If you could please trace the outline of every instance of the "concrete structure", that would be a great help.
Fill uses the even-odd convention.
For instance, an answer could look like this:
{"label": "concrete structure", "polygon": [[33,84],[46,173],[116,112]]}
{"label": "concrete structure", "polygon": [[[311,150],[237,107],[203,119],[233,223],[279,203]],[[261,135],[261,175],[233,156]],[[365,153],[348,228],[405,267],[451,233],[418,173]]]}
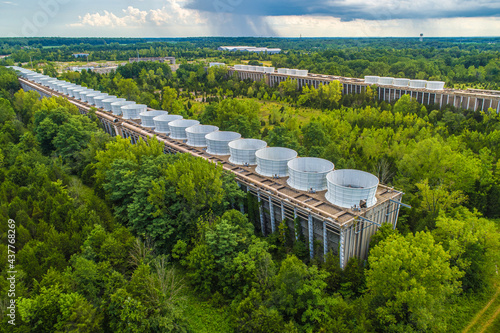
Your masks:
{"label": "concrete structure", "polygon": [[[252,66],[238,65],[238,67],[229,67],[228,73],[228,77],[232,77],[235,72],[241,80],[264,81],[269,85],[274,87],[289,78],[297,82],[297,88],[300,89],[305,86],[311,86],[317,89],[320,85],[327,84],[333,81],[339,81],[342,86],[342,94],[358,94],[364,92],[368,86],[375,88],[376,98],[381,101],[385,101],[391,103],[396,101],[404,95],[408,95],[420,103],[426,105],[436,104],[440,108],[450,105],[458,108],[467,109],[475,111],[487,111],[490,107],[498,113],[500,112],[500,91],[492,90],[468,89],[465,90],[444,88],[443,83],[438,81],[414,80],[409,80],[408,86],[403,83],[409,79],[381,78],[377,76],[367,76],[363,79],[309,73],[304,76],[297,75],[296,69],[294,74],[289,74],[288,68],[278,68],[277,72],[267,73],[263,73],[250,68]],[[378,83],[380,79],[383,84]]]}
{"label": "concrete structure", "polygon": [[217,50],[223,51],[238,52],[236,51],[243,52],[260,53],[277,54],[281,52],[281,49],[277,48],[256,47],[252,46],[220,46]]}
{"label": "concrete structure", "polygon": [[[169,153],[187,153],[192,155],[220,165],[223,169],[233,174],[237,183],[243,191],[248,193],[259,202],[258,222],[263,235],[277,231],[277,223],[284,220],[291,233],[298,226],[307,239],[311,256],[324,257],[329,250],[338,253],[341,268],[353,255],[366,260],[370,239],[381,224],[386,222],[396,226],[399,210],[402,205],[401,200],[403,193],[386,186],[379,184],[376,191],[376,203],[371,207],[355,209],[343,208],[328,201],[325,196],[325,191],[311,193],[291,188],[286,182],[286,178],[276,178],[259,175],[253,166],[234,165],[225,157],[209,155],[203,148],[191,147],[180,141],[173,140],[164,135],[142,126],[135,121],[129,120],[98,110],[94,114],[101,121],[103,129],[113,136],[118,135],[130,139],[133,144],[143,139],[155,138],[164,144],[164,152]],[[42,97],[61,96],[61,94],[23,78],[18,78],[24,90],[33,90],[38,92]],[[76,106],[82,114],[89,114],[90,105],[68,97],[70,102]],[[317,243],[322,244],[320,248],[312,246]]]}
{"label": "concrete structure", "polygon": [[81,72],[83,70],[89,71],[93,71],[94,70],[94,66],[71,66],[66,69],[69,71]]}
{"label": "concrete structure", "polygon": [[95,73],[102,74],[108,74],[112,72],[117,70],[118,66],[110,66],[106,67],[100,67],[94,68],[91,70]]}
{"label": "concrete structure", "polygon": [[161,63],[165,62],[169,62],[170,64],[175,65],[176,63],[176,61],[175,57],[141,57],[137,58],[129,58],[129,63],[139,62],[148,61],[157,61]]}

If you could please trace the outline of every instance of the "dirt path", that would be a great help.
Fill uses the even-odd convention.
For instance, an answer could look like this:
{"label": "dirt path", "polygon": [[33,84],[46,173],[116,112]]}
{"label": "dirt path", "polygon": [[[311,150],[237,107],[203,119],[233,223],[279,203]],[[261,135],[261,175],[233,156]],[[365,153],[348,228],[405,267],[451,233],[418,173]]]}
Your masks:
{"label": "dirt path", "polygon": [[493,323],[495,320],[500,314],[500,306],[498,306],[495,312],[492,316],[484,325],[481,331],[479,332],[481,333],[485,332]]}
{"label": "dirt path", "polygon": [[[488,309],[495,301],[500,294],[500,286],[499,288],[498,286],[497,291],[493,297],[491,299],[483,308],[480,312],[476,314],[476,315],[468,325],[462,332],[463,333],[467,333],[472,328]],[[500,306],[499,306],[496,311],[493,315],[483,327],[482,331],[480,332],[484,332],[493,322],[495,318],[499,315],[500,311]]]}

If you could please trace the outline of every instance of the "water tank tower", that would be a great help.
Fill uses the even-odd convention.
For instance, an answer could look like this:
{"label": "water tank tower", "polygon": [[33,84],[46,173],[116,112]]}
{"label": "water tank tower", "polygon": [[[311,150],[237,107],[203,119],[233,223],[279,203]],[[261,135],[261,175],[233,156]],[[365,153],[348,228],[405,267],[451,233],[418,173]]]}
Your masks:
{"label": "water tank tower", "polygon": [[236,132],[226,131],[218,131],[210,133],[205,136],[207,144],[207,153],[214,155],[218,155],[222,156],[226,155],[230,155],[229,143],[234,140],[240,139],[242,135]]}
{"label": "water tank tower", "polygon": [[256,139],[240,139],[232,141],[228,144],[230,151],[230,155],[229,161],[234,164],[241,165],[257,165],[257,160],[255,154],[260,149],[267,147],[267,143],[265,141]]}
{"label": "water tank tower", "polygon": [[269,147],[258,150],[255,154],[257,162],[256,172],[261,175],[269,177],[284,177],[288,176],[288,162],[293,159],[297,157],[297,152],[293,150],[288,148],[278,147]]}
{"label": "water tank tower", "polygon": [[141,104],[131,104],[129,105],[125,105],[121,107],[123,119],[140,119],[140,114],[147,111],[147,105]]}
{"label": "water tank tower", "polygon": [[333,171],[334,167],[333,163],[325,159],[310,157],[304,157],[300,158],[296,158],[288,162],[288,166],[289,178],[286,182],[293,188],[304,191],[321,191],[327,189],[327,182],[326,177],[329,172]]}
{"label": "water tank tower", "polygon": [[207,144],[205,136],[208,134],[219,130],[218,126],[207,125],[203,125],[199,124],[187,128],[186,130],[187,140],[186,144],[193,147],[207,147]]}
{"label": "water tank tower", "polygon": [[122,115],[122,111],[121,106],[136,104],[136,103],[137,102],[124,100],[125,101],[120,101],[111,103],[112,113],[117,116]]}
{"label": "water tank tower", "polygon": [[158,116],[165,115],[169,114],[168,113],[167,111],[159,110],[154,110],[152,111],[148,111],[141,113],[140,114],[141,124],[143,127],[154,128],[155,124],[153,119]]}
{"label": "water tank tower", "polygon": [[180,119],[183,119],[183,116],[179,115],[164,114],[164,115],[157,116],[153,118],[153,119],[155,126],[155,132],[161,133],[164,134],[170,134],[170,132],[169,123]]}
{"label": "water tank tower", "polygon": [[327,176],[327,186],[328,190],[325,196],[328,201],[337,206],[344,208],[351,208],[355,206],[359,207],[364,204],[367,208],[373,206],[377,202],[376,197],[376,193],[379,183],[379,179],[375,176],[369,173],[360,170],[344,169],[331,171]]}

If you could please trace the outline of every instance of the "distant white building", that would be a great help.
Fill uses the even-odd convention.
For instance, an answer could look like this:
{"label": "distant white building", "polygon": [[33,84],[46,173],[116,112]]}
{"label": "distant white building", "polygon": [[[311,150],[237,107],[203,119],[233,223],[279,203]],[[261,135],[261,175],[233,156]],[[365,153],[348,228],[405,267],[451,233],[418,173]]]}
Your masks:
{"label": "distant white building", "polygon": [[209,67],[220,66],[226,66],[226,64],[225,63],[215,62],[210,62],[209,65]]}
{"label": "distant white building", "polygon": [[234,52],[239,51],[243,52],[264,53],[273,54],[277,54],[281,52],[281,49],[277,48],[256,47],[252,46],[220,46],[217,50],[224,51],[229,51]]}
{"label": "distant white building", "polygon": [[71,66],[67,68],[69,69],[67,70],[71,71],[75,71],[80,72],[83,70],[90,71],[90,70],[94,70],[94,67],[92,66]]}

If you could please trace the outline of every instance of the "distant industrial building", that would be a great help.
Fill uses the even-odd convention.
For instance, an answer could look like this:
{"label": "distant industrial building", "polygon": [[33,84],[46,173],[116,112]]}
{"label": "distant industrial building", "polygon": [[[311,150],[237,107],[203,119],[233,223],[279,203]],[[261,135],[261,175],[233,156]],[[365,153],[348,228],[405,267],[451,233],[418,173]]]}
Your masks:
{"label": "distant industrial building", "polygon": [[107,74],[113,71],[117,71],[116,70],[118,66],[111,66],[107,67],[102,67],[93,69],[93,72],[100,74]]}
{"label": "distant industrial building", "polygon": [[209,67],[220,66],[226,66],[226,64],[225,63],[215,62],[210,62],[209,65]]}
{"label": "distant industrial building", "polygon": [[90,70],[94,70],[94,67],[92,66],[71,66],[67,68],[69,69],[67,70],[71,71],[75,71],[80,72],[83,70],[90,71]]}
{"label": "distant industrial building", "polygon": [[89,56],[89,53],[76,53],[72,55],[76,58],[84,58]]}
{"label": "distant industrial building", "polygon": [[217,50],[224,51],[229,51],[234,52],[239,51],[243,52],[264,53],[273,54],[277,54],[281,52],[281,49],[277,48],[256,47],[250,46],[220,46]]}
{"label": "distant industrial building", "polygon": [[137,58],[129,58],[129,63],[139,62],[146,61],[157,61],[161,63],[165,62],[169,62],[170,64],[175,65],[176,64],[176,60],[175,57],[141,57]]}

